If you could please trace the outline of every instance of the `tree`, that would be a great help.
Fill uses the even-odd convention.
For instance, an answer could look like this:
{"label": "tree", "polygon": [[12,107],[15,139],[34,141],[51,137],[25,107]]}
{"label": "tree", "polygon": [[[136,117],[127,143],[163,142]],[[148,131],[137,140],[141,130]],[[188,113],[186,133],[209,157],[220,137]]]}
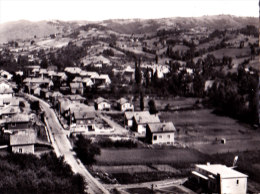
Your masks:
{"label": "tree", "polygon": [[135,80],[137,84],[140,84],[141,82],[141,78],[142,80],[141,75],[140,64],[140,62],[138,66],[137,62],[135,62]]}
{"label": "tree", "polygon": [[41,62],[40,64],[41,68],[45,68],[45,70],[48,66],[48,62],[46,58],[44,57]]}
{"label": "tree", "polygon": [[30,108],[35,111],[38,112],[40,110],[39,101],[34,101],[30,103]]}
{"label": "tree", "polygon": [[156,114],[158,112],[156,108],[156,106],[154,100],[150,100],[148,103],[149,109],[150,114]]}
{"label": "tree", "polygon": [[146,86],[147,88],[150,84],[150,71],[147,66],[145,77],[146,81]]}
{"label": "tree", "polygon": [[156,55],[155,59],[155,63],[158,64],[158,55]]}
{"label": "tree", "polygon": [[92,143],[90,139],[86,138],[82,135],[78,135],[75,143],[74,150],[76,152],[77,156],[83,163],[87,165],[91,165],[95,163],[96,162],[95,157],[96,155],[100,155],[100,149],[97,145]]}
{"label": "tree", "polygon": [[140,96],[140,110],[143,111],[144,109],[144,104],[143,93],[141,91]]}

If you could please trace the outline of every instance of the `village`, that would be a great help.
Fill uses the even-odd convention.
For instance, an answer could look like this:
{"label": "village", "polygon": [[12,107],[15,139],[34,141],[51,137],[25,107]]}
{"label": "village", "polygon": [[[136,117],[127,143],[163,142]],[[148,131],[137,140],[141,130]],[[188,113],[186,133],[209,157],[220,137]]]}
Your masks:
{"label": "village", "polygon": [[[4,156],[10,154],[33,155],[39,157],[54,153],[66,163],[73,173],[82,175],[85,184],[83,190],[88,193],[254,193],[260,190],[259,175],[259,142],[260,144],[258,102],[254,102],[258,84],[258,63],[259,59],[258,38],[255,32],[255,27],[248,25],[240,29],[231,28],[217,29],[210,27],[189,27],[183,28],[176,24],[169,29],[159,28],[154,32],[140,33],[123,33],[109,28],[109,21],[100,24],[82,24],[76,27],[69,24],[63,32],[52,33],[41,37],[36,35],[24,40],[18,39],[0,44],[0,128],[0,154]],[[47,24],[61,28],[63,23],[54,21]]]}

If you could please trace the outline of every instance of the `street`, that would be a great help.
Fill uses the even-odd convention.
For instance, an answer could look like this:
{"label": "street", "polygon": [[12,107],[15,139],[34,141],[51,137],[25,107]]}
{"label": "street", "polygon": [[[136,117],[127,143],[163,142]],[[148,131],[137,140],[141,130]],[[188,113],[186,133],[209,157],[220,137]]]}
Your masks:
{"label": "street", "polygon": [[39,102],[41,107],[45,113],[45,115],[47,126],[49,131],[50,137],[54,150],[58,157],[60,156],[64,156],[65,161],[70,165],[74,173],[78,173],[82,175],[84,178],[87,184],[86,189],[87,193],[94,194],[105,193],[109,193],[100,182],[97,181],[87,170],[80,160],[79,160],[75,157],[76,153],[73,151],[70,143],[68,139],[66,131],[63,129],[58,120],[54,112],[47,103],[40,99],[30,95],[26,95],[31,99],[40,101]]}

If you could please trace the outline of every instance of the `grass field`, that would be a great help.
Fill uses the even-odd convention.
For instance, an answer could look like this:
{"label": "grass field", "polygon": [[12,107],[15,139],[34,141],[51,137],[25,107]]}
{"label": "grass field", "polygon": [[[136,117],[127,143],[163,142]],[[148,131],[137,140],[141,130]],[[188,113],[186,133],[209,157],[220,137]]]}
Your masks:
{"label": "grass field", "polygon": [[250,48],[241,48],[243,49],[237,48],[223,48],[225,49],[221,49],[205,54],[207,55],[202,55],[205,57],[209,54],[211,54],[215,56],[215,57],[219,59],[223,58],[223,56],[228,56],[234,58],[238,57],[239,56],[245,56],[250,55]]}
{"label": "grass field", "polygon": [[101,155],[96,158],[97,160],[97,164],[100,165],[125,165],[132,164],[130,165],[137,164],[161,164],[174,163],[178,165],[180,165],[184,162],[193,163],[204,160],[204,155],[194,150],[188,149],[179,148],[175,148],[169,147],[170,148],[160,149],[144,149],[146,148],[138,149],[101,149]]}
{"label": "grass field", "polygon": [[[260,147],[255,145],[257,145],[260,143],[260,134],[248,126],[237,121],[231,118],[224,116],[215,115],[211,109],[202,109],[198,110],[181,111],[169,112],[160,112],[160,119],[164,121],[172,121],[177,129],[176,138],[176,142],[182,145],[192,146],[194,148],[204,153],[209,154],[228,152],[239,151],[252,150],[256,150],[260,149]],[[227,143],[225,144],[220,144],[220,139],[225,138]],[[240,143],[243,143],[243,146],[236,146]]]}

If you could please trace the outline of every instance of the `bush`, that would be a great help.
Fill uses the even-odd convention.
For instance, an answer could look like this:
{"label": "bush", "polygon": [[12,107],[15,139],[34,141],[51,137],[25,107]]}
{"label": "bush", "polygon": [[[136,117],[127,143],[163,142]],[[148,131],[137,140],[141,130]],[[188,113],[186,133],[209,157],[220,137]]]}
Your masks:
{"label": "bush", "polygon": [[98,142],[99,146],[103,147],[104,148],[109,148],[113,147],[118,148],[135,148],[137,147],[137,143],[136,143],[129,139],[130,140],[119,140],[113,141],[109,138],[104,138],[102,139]]}
{"label": "bush", "polygon": [[82,135],[78,135],[77,138],[77,139],[74,145],[74,151],[76,152],[77,156],[83,163],[87,165],[91,165],[95,163],[96,162],[95,157],[96,155],[100,155],[100,149],[97,145],[92,143],[90,139],[86,138]]}
{"label": "bush", "polygon": [[82,176],[78,174],[74,175],[69,165],[65,163],[63,157],[57,158],[55,154],[52,151],[51,153],[42,155],[41,159],[33,155],[12,154],[5,156],[0,156],[0,193],[62,193],[84,193],[85,185],[84,180]]}

